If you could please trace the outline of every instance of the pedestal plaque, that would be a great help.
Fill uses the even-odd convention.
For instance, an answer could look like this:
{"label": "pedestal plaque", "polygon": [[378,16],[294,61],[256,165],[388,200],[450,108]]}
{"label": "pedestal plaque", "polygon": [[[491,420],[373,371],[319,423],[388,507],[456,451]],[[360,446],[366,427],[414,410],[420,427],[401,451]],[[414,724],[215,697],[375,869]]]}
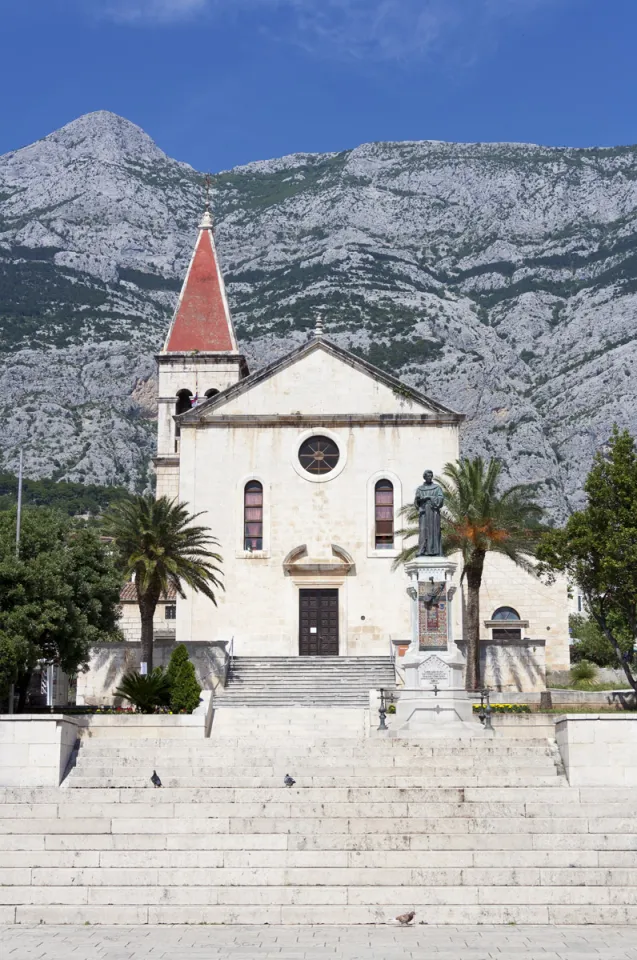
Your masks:
{"label": "pedestal plaque", "polygon": [[451,675],[451,671],[449,665],[438,656],[431,656],[421,662],[418,672],[418,677],[423,686],[446,688],[450,687]]}

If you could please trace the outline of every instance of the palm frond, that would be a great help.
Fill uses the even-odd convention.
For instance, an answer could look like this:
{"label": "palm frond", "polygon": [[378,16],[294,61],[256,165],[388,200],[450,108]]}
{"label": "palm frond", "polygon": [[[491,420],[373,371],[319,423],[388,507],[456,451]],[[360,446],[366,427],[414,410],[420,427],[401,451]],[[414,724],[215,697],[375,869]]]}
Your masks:
{"label": "palm frond", "polygon": [[156,499],[150,495],[140,495],[116,504],[105,517],[105,531],[113,540],[121,567],[127,576],[134,578],[139,600],[153,603],[172,586],[181,597],[185,596],[184,585],[205,595],[216,605],[216,592],[224,588],[222,580],[222,558],[215,549],[219,544],[207,527],[194,523],[202,514],[190,514],[186,504],[164,497]]}
{"label": "palm frond", "polygon": [[[443,551],[446,555],[459,553],[463,561],[463,570],[475,563],[482,563],[485,555],[490,552],[500,553],[528,572],[536,572],[532,558],[540,535],[538,527],[543,511],[534,500],[528,488],[518,485],[501,492],[502,464],[497,460],[484,461],[480,456],[470,459],[465,458],[445,465],[442,477],[436,478],[444,492],[445,502],[441,516]],[[413,504],[407,504],[401,512],[406,521],[403,529],[396,532],[406,540],[414,540],[418,535],[418,512]],[[416,556],[417,546],[413,543],[405,547],[394,563],[395,568]]]}

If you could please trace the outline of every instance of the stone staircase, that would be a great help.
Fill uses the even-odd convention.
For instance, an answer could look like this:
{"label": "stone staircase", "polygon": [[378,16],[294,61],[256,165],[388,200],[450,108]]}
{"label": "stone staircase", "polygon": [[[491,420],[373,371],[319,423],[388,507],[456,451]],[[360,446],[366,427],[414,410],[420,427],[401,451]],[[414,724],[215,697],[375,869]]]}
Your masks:
{"label": "stone staircase", "polygon": [[[281,735],[256,727],[217,737],[199,741],[87,739],[80,748],[77,765],[61,788],[6,788],[0,791],[0,923],[358,924],[390,922],[400,912],[415,908],[417,921],[435,924],[488,923],[637,923],[637,801],[631,788],[569,788],[548,741],[526,739],[418,740]],[[156,768],[165,786],[153,790],[149,778]],[[276,713],[275,726],[304,709]],[[297,779],[294,788],[282,786],[286,772]]]}
{"label": "stone staircase", "polygon": [[395,672],[391,657],[296,657],[235,657],[226,688],[219,691],[215,698],[217,707],[235,706],[266,707],[289,706],[320,707],[368,707],[370,689],[395,688]]}

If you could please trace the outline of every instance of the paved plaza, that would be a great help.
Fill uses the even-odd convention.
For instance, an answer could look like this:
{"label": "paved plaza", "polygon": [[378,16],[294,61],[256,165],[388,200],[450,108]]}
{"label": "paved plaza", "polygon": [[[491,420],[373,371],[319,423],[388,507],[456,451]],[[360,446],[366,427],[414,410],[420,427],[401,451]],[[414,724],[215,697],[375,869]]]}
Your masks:
{"label": "paved plaza", "polygon": [[602,960],[637,960],[637,928],[602,926],[493,926],[429,927],[421,925],[408,928],[393,926],[317,927],[213,926],[168,926],[108,927],[36,926],[0,927],[0,960],[112,960],[216,960],[314,960],[320,958],[335,960],[426,960]]}

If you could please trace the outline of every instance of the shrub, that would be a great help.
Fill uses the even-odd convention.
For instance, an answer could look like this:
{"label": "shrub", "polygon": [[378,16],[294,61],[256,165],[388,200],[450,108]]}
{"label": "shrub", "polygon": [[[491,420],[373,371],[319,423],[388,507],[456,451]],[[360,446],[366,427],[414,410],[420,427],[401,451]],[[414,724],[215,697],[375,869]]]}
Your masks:
{"label": "shrub", "polygon": [[595,680],[597,673],[597,669],[596,665],[586,660],[581,660],[571,668],[571,680],[574,687],[581,690],[592,689],[595,685]]}
{"label": "shrub", "polygon": [[197,681],[194,666],[189,659],[187,650],[184,644],[179,644],[172,653],[166,674],[170,690],[170,707],[175,712],[182,712],[193,713],[200,701],[201,687]]}
{"label": "shrub", "polygon": [[170,699],[170,688],[168,676],[160,666],[147,675],[142,675],[136,671],[126,674],[116,691],[115,695],[127,700],[135,706],[139,713],[154,713],[158,708],[169,705]]}

